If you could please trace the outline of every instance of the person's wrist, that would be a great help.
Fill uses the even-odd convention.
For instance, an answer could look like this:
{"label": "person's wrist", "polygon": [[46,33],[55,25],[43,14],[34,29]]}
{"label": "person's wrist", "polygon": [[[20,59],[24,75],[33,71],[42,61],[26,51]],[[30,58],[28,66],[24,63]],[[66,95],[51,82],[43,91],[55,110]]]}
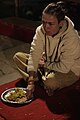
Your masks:
{"label": "person's wrist", "polygon": [[34,80],[33,79],[29,79],[28,81],[28,85],[30,85],[34,84]]}

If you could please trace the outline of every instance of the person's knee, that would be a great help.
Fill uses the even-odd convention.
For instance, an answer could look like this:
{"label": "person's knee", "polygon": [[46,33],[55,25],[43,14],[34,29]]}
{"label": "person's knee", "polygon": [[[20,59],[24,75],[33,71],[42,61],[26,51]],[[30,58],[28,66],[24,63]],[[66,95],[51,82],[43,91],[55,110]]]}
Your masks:
{"label": "person's knee", "polygon": [[15,62],[17,58],[18,59],[21,55],[23,53],[20,52],[18,52],[14,54],[13,59]]}

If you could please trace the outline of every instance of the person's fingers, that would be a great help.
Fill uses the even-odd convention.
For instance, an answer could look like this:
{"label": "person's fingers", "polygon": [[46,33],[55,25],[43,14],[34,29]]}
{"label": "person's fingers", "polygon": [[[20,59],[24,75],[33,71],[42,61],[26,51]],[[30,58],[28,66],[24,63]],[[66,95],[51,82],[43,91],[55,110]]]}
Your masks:
{"label": "person's fingers", "polygon": [[33,93],[31,90],[27,90],[26,97],[27,95],[27,99],[30,99],[32,97]]}
{"label": "person's fingers", "polygon": [[29,85],[27,86],[27,90],[34,91],[34,84]]}
{"label": "person's fingers", "polygon": [[32,85],[28,85],[27,88],[26,92],[28,92],[26,94],[28,99],[30,99],[32,97],[34,90],[34,84],[30,84]]}

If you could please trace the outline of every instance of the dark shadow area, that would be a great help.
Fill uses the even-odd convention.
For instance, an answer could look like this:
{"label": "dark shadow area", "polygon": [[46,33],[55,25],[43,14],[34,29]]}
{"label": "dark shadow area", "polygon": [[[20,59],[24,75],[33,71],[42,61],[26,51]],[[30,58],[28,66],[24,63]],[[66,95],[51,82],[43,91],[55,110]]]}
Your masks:
{"label": "dark shadow area", "polygon": [[80,120],[80,92],[76,90],[72,90],[70,91],[69,91],[68,95],[67,95],[69,99],[70,103],[72,107],[72,110],[70,111],[71,115],[71,119],[69,120]]}
{"label": "dark shadow area", "polygon": [[47,106],[52,113],[59,114],[69,114],[70,118],[67,120],[80,120],[80,81],[78,81],[78,82],[71,86],[70,86],[58,91],[55,91],[54,95],[52,96],[48,96],[42,86],[41,88],[38,83],[37,85],[36,83],[36,85],[35,94],[34,92],[35,99],[39,98],[45,101]]}
{"label": "dark shadow area", "polygon": [[9,0],[7,1],[5,1],[1,0],[0,3],[0,19],[4,18],[9,17],[15,16],[15,3],[14,3],[10,1],[9,3]]}
{"label": "dark shadow area", "polygon": [[[22,0],[24,1],[18,0],[18,2],[16,6],[15,1],[6,0],[2,1],[4,0],[0,0],[0,18],[13,17],[13,16],[16,17],[14,16],[21,18],[23,18],[34,21],[40,21],[41,19],[43,9],[50,3],[53,2],[57,2],[61,0]],[[69,16],[74,23],[76,29],[79,30],[80,30],[80,3],[71,1],[65,0],[65,7],[67,10],[68,11],[66,15]]]}
{"label": "dark shadow area", "polygon": [[27,84],[26,79],[25,81],[22,77],[15,85],[15,87],[21,87],[26,88],[27,86]]}
{"label": "dark shadow area", "polygon": [[[23,5],[19,8],[18,13],[19,17],[20,17],[31,20],[36,21],[40,21],[41,19],[43,9],[50,3],[53,2],[57,2],[61,0],[33,0],[35,1],[31,0],[24,0],[23,3]],[[80,3],[69,1],[65,0],[65,7],[67,11],[67,14],[65,15],[69,16],[74,23],[76,29],[79,30],[80,30]]]}
{"label": "dark shadow area", "polygon": [[67,0],[65,5],[68,11],[67,16],[70,17],[70,18],[73,22],[75,27],[75,29],[80,30],[80,3],[69,1],[71,2],[68,1]]}

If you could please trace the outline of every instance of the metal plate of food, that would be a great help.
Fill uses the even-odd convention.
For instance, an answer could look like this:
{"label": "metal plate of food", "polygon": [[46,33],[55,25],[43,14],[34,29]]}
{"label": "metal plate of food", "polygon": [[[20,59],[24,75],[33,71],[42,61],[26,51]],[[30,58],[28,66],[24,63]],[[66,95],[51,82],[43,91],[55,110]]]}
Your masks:
{"label": "metal plate of food", "polygon": [[17,87],[15,88],[11,88],[4,91],[1,95],[2,102],[3,101],[7,103],[17,104],[21,104],[30,103],[33,99],[33,94],[28,100],[27,95],[27,89],[25,88],[21,88]]}

